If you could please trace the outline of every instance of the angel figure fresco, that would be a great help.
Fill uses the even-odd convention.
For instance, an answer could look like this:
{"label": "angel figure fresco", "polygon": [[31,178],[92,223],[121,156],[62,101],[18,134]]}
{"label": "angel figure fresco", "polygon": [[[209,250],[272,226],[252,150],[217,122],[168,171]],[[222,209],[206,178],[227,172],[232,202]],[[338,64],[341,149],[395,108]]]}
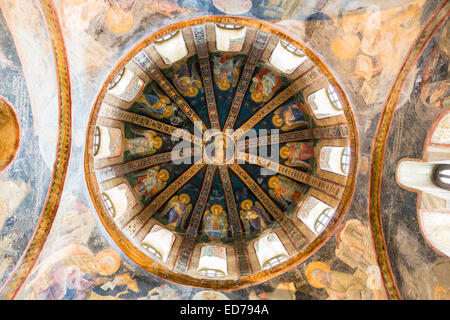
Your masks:
{"label": "angel figure fresco", "polygon": [[303,127],[307,127],[308,123],[305,119],[305,113],[303,109],[300,104],[289,104],[279,108],[275,111],[272,119],[272,123],[283,131],[287,131]]}
{"label": "angel figure fresco", "polygon": [[270,195],[279,202],[287,206],[290,203],[298,203],[301,199],[303,195],[301,191],[302,191],[302,187],[298,184],[285,177],[277,175],[270,178],[268,184],[270,189],[269,192]]}
{"label": "angel figure fresco", "polygon": [[140,197],[145,198],[151,197],[156,194],[163,189],[166,185],[169,178],[169,174],[167,170],[163,169],[161,170],[159,166],[155,166],[143,172],[139,173],[133,176],[137,179],[137,183],[134,189]]}
{"label": "angel figure fresco", "polygon": [[226,213],[221,205],[216,204],[211,206],[210,210],[205,211],[203,228],[204,232],[208,237],[209,241],[220,241],[224,237],[226,232],[228,228],[228,225],[226,217]]}
{"label": "angel figure fresco", "polygon": [[273,73],[266,69],[261,69],[252,80],[252,83],[250,87],[251,96],[253,101],[258,103],[263,102],[267,102],[271,98],[281,85],[281,80],[279,76]]}
{"label": "angel figure fresco", "polygon": [[215,82],[221,91],[227,91],[231,87],[235,88],[239,80],[240,68],[243,62],[243,59],[234,59],[232,55],[223,55],[221,56],[214,56],[213,59],[214,68],[213,66],[214,78]]}
{"label": "angel figure fresco", "polygon": [[168,227],[174,229],[177,227],[182,228],[185,224],[186,219],[192,209],[192,204],[190,204],[190,197],[185,193],[178,195],[173,197],[169,202],[164,210],[160,215],[162,217],[166,217],[168,220]]}
{"label": "angel figure fresco", "polygon": [[190,69],[186,62],[183,63],[175,67],[174,83],[182,95],[193,98],[197,95],[202,87],[202,83],[200,78],[195,67],[195,62],[192,65]]}
{"label": "angel figure fresco", "polygon": [[288,143],[280,149],[280,157],[287,160],[283,164],[294,167],[298,167],[310,170],[311,166],[306,160],[313,158],[315,154],[314,149],[314,145],[310,142],[306,143],[302,142],[295,142],[291,143]]}
{"label": "angel figure fresco", "polygon": [[131,155],[151,155],[157,151],[162,145],[162,139],[157,134],[157,133],[151,130],[144,130],[136,128],[131,128],[131,130],[136,136],[133,138],[126,139],[126,150],[130,152]]}
{"label": "angel figure fresco", "polygon": [[267,229],[270,222],[270,219],[267,214],[263,206],[258,202],[253,203],[252,201],[247,199],[242,202],[241,205],[240,215],[244,225],[244,227],[247,233],[257,232],[261,232]]}
{"label": "angel figure fresco", "polygon": [[171,104],[171,100],[165,95],[156,88],[154,86],[153,91],[155,92],[150,94],[146,93],[141,94],[138,98],[137,103],[141,106],[137,109],[143,112],[158,119],[169,118],[174,114],[174,108]]}

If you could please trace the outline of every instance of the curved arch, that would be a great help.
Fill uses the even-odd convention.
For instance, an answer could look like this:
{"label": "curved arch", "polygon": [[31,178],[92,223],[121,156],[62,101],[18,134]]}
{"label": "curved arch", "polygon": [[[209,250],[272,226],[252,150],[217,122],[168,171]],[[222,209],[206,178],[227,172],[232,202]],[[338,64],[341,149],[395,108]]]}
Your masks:
{"label": "curved arch", "polygon": [[423,29],[417,40],[413,45],[409,52],[399,73],[392,87],[383,109],[377,129],[372,151],[371,176],[369,187],[369,219],[371,226],[373,239],[377,257],[387,294],[390,299],[402,299],[394,277],[389,261],[383,230],[381,218],[381,207],[380,203],[383,163],[389,131],[400,94],[402,88],[409,72],[416,62],[425,48],[428,42],[441,25],[447,20],[449,13],[450,3],[444,1],[435,11]]}
{"label": "curved arch", "polygon": [[10,277],[5,284],[0,290],[0,298],[5,299],[14,299],[37,261],[46,241],[59,206],[69,162],[71,147],[71,96],[69,71],[65,46],[59,20],[52,0],[40,0],[39,5],[46,24],[54,56],[58,89],[59,115],[59,126],[56,155],[49,189],[44,206],[31,239],[26,248],[23,255],[12,272]]}

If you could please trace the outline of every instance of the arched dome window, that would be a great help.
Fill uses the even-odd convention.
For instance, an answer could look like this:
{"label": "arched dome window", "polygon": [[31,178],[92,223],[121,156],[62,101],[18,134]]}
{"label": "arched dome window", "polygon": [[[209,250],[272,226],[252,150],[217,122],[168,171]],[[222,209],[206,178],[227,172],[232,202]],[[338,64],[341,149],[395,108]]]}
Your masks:
{"label": "arched dome window", "polygon": [[179,32],[180,31],[176,31],[171,33],[170,33],[154,41],[156,43],[162,43],[171,39],[175,37]]}
{"label": "arched dome window", "polygon": [[262,268],[264,270],[269,269],[276,266],[287,260],[289,258],[285,255],[281,255],[274,257],[265,262]]}
{"label": "arched dome window", "polygon": [[245,38],[246,33],[246,29],[245,27],[233,24],[225,24],[219,23],[215,25],[216,39],[216,46],[217,50],[222,51],[234,52],[238,52],[242,50]]}
{"label": "arched dome window", "polygon": [[281,46],[291,53],[299,57],[305,57],[305,56],[304,52],[299,49],[298,49],[291,44],[284,40],[280,40],[279,44],[281,44]]}
{"label": "arched dome window", "polygon": [[335,212],[333,208],[323,202],[312,196],[308,196],[305,200],[301,205],[297,213],[297,217],[313,232],[317,235],[323,231],[330,221]]}
{"label": "arched dome window", "polygon": [[198,268],[198,272],[207,277],[213,278],[226,276],[227,272],[227,267],[226,248],[219,246],[205,246],[201,248],[200,257]]}
{"label": "arched dome window", "polygon": [[108,90],[108,93],[126,102],[132,102],[137,96],[140,92],[144,85],[144,81],[137,76],[132,72],[125,67],[115,78]]}
{"label": "arched dome window", "polygon": [[316,233],[320,233],[328,224],[332,217],[335,211],[330,208],[327,208],[319,215],[314,225],[314,230],[315,228]]}
{"label": "arched dome window", "polygon": [[93,149],[94,156],[96,156],[98,154],[100,147],[100,141],[101,137],[100,134],[100,130],[98,126],[96,126],[94,130],[94,134]]}
{"label": "arched dome window", "polygon": [[154,41],[153,45],[161,57],[165,64],[170,65],[178,61],[184,57],[188,54],[188,50],[184,39],[182,33],[178,31],[176,31],[165,36],[159,39]]}
{"label": "arched dome window", "polygon": [[273,267],[287,260],[289,256],[281,241],[276,233],[272,232],[263,237],[256,241],[254,245],[257,257],[259,262],[262,269],[268,269]]}
{"label": "arched dome window", "polygon": [[175,236],[173,233],[159,225],[155,224],[149,233],[144,239],[141,244],[143,248],[147,250],[151,254],[161,260],[161,261],[166,262],[170,252],[173,244],[175,240]]}
{"label": "arched dome window", "polygon": [[321,119],[329,117],[337,116],[343,114],[342,108],[343,108],[338,96],[332,86],[328,84],[328,86],[317,91],[313,93],[308,96],[308,101],[317,119]]}
{"label": "arched dome window", "polygon": [[244,28],[246,27],[234,24],[216,23],[217,27],[224,29],[233,30],[239,30]]}
{"label": "arched dome window", "polygon": [[326,86],[326,92],[331,104],[336,110],[340,111],[343,109],[338,97],[334,89],[330,84],[327,88]]}
{"label": "arched dome window", "polygon": [[349,147],[322,146],[320,153],[320,169],[328,171],[338,174],[343,175],[348,175],[350,163],[350,151]]}
{"label": "arched dome window", "polygon": [[94,131],[94,154],[96,158],[111,158],[118,157],[122,154],[123,144],[123,137],[122,130],[119,128],[100,126],[99,124]]}
{"label": "arched dome window", "polygon": [[274,67],[283,72],[289,74],[293,73],[307,58],[303,51],[299,50],[291,44],[284,40],[280,40],[271,55],[269,61]]}
{"label": "arched dome window", "polygon": [[115,218],[119,217],[126,213],[131,209],[137,204],[137,200],[127,184],[123,183],[103,192],[102,196],[106,207],[111,216]]}
{"label": "arched dome window", "polygon": [[111,200],[107,194],[103,193],[102,196],[103,201],[108,213],[114,218],[116,216],[116,212],[112,203]]}
{"label": "arched dome window", "polygon": [[120,81],[125,73],[125,68],[122,68],[119,72],[114,78],[113,80],[108,87],[109,90],[115,87]]}
{"label": "arched dome window", "polygon": [[347,174],[349,173],[350,165],[350,149],[348,148],[344,148],[344,151],[342,152],[341,161],[341,168],[343,173]]}

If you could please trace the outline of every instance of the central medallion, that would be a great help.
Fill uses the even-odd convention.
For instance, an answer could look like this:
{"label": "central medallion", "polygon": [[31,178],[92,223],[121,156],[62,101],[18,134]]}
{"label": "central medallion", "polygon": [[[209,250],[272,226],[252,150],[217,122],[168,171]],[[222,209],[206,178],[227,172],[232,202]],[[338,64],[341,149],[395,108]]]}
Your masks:
{"label": "central medallion", "polygon": [[210,135],[205,136],[203,148],[203,159],[204,163],[212,165],[229,165],[234,163],[236,151],[235,144],[235,140],[233,136],[229,134],[221,132],[217,132]]}

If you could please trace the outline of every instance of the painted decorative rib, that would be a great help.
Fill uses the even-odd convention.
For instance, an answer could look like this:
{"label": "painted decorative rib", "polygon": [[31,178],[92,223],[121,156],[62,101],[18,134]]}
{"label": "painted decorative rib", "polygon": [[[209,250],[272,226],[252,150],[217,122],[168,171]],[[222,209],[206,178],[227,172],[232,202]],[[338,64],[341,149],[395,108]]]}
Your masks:
{"label": "painted decorative rib", "polygon": [[339,200],[341,198],[345,188],[338,184],[318,178],[302,171],[280,164],[269,159],[264,158],[259,156],[243,152],[239,152],[236,156],[238,160],[246,161],[253,164],[256,164],[262,167],[267,168],[294,180],[310,186],[325,193],[334,198]]}
{"label": "painted decorative rib", "polygon": [[252,128],[272,112],[278,107],[292,97],[297,93],[302,90],[303,90],[312,84],[320,79],[323,79],[323,76],[320,71],[315,65],[304,74],[297,79],[260,109],[235,132],[236,139],[238,139],[244,135],[248,130]]}
{"label": "painted decorative rib", "polygon": [[207,105],[208,114],[212,130],[213,129],[220,130],[220,126],[217,107],[214,92],[213,78],[210,65],[209,54],[206,35],[205,25],[198,26],[193,26],[192,29],[194,37],[194,41],[197,51],[199,62],[203,83],[205,97]]}
{"label": "painted decorative rib", "polygon": [[325,139],[341,139],[348,138],[348,128],[346,124],[337,125],[307,129],[300,130],[284,133],[279,134],[279,140],[276,141],[269,135],[242,140],[237,142],[237,146],[239,150],[274,144],[275,143],[283,143],[300,141],[304,140]]}
{"label": "painted decorative rib", "polygon": [[167,187],[147,206],[143,210],[133,217],[125,224],[125,228],[129,234],[133,234],[135,236],[141,231],[150,220],[153,215],[183,186],[201,170],[205,165],[198,162],[193,165]]}
{"label": "painted decorative rib", "polygon": [[[100,183],[103,183],[117,177],[120,177],[132,172],[150,167],[159,164],[165,163],[174,160],[172,152],[157,154],[140,159],[127,162],[107,167],[96,169],[97,177]],[[190,155],[184,157],[180,156],[175,159],[184,159],[192,156]],[[190,153],[193,154],[193,148]]]}
{"label": "painted decorative rib", "polygon": [[234,242],[234,246],[237,254],[239,269],[241,275],[246,275],[250,274],[250,264],[248,260],[248,255],[246,249],[246,244],[243,235],[238,207],[237,207],[231,181],[227,167],[221,166],[219,168],[219,172],[223,188],[227,206],[229,219]]}
{"label": "painted decorative rib", "polygon": [[296,249],[300,250],[305,243],[306,237],[296,228],[291,220],[285,216],[281,210],[278,207],[263,190],[251,177],[242,167],[236,163],[228,167],[244,182],[244,183],[252,192],[259,200],[276,221],[277,221],[286,233]]}
{"label": "painted decorative rib", "polygon": [[257,64],[261,57],[269,41],[268,41],[270,37],[267,33],[259,31],[257,34],[251,50],[245,65],[241,74],[239,82],[237,86],[236,93],[231,105],[230,110],[225,123],[223,130],[231,129],[233,128],[239,114],[243,101]]}
{"label": "painted decorative rib", "polygon": [[143,69],[164,91],[174,102],[182,111],[191,122],[202,132],[206,130],[206,126],[198,115],[171,83],[163,74],[152,60],[145,52],[142,51],[137,54],[133,60],[137,63],[137,65]]}
{"label": "painted decorative rib", "polygon": [[56,71],[56,79],[58,83],[58,104],[59,102],[58,137],[55,161],[49,189],[44,207],[38,220],[33,234],[23,255],[12,272],[10,277],[0,291],[0,299],[14,299],[38,259],[49,233],[60,202],[69,161],[71,146],[71,100],[70,79],[64,42],[57,14],[52,0],[41,0],[39,3],[43,17],[46,22],[47,29],[53,51]]}
{"label": "painted decorative rib", "polygon": [[202,144],[201,138],[195,136],[189,133],[184,129],[179,128],[144,116],[130,112],[105,104],[101,108],[99,113],[99,117],[111,119],[134,124],[139,126],[148,128],[168,135],[172,135],[176,130],[182,130],[186,132],[184,136],[189,136],[191,140],[187,140],[198,145]]}
{"label": "painted decorative rib", "polygon": [[215,173],[217,167],[211,165],[207,167],[207,169],[204,178],[202,187],[197,201],[191,216],[186,232],[184,239],[179,250],[179,257],[176,263],[175,269],[181,272],[185,272],[188,268],[198,234],[199,227],[201,222],[206,205],[208,200],[212,185]]}

